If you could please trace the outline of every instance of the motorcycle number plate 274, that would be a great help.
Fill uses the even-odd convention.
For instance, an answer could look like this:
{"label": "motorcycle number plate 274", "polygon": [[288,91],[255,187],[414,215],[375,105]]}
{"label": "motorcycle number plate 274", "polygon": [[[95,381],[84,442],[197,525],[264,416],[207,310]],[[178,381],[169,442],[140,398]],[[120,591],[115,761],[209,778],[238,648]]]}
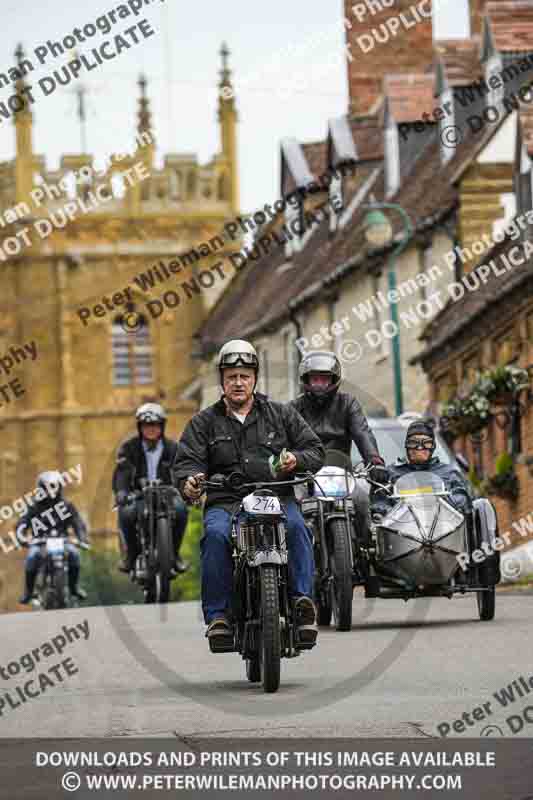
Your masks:
{"label": "motorcycle number plate 274", "polygon": [[269,515],[281,514],[281,508],[279,498],[272,496],[261,496],[250,494],[245,497],[243,501],[243,507],[246,512],[250,514]]}
{"label": "motorcycle number plate 274", "polygon": [[58,554],[64,552],[64,540],[60,537],[51,537],[47,539],[46,545],[47,553],[52,554]]}

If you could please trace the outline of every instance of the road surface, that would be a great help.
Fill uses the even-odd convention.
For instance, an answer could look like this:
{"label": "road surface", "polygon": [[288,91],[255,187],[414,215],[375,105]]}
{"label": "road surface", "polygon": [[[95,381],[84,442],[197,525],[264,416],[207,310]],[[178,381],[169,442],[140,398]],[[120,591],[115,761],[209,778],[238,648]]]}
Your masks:
{"label": "road surface", "polygon": [[[518,714],[530,703],[533,722],[533,689],[516,696],[512,709],[502,707],[492,695],[522,676],[526,684],[533,672],[532,597],[507,594],[498,597],[495,621],[479,622],[474,597],[417,601],[366,601],[357,594],[354,600],[354,622],[352,632],[321,631],[317,648],[295,659],[282,661],[282,686],[276,695],[264,695],[259,685],[247,683],[243,663],[237,654],[210,655],[197,603],[174,604],[168,607],[122,606],[4,615],[0,617],[0,736],[75,737],[175,736],[280,737],[306,736],[419,737],[439,735],[437,726],[457,720],[490,700],[490,711],[455,735],[479,735],[490,724],[509,735],[504,721],[510,713]],[[518,735],[533,736],[533,723],[527,723]],[[492,729],[481,735],[500,735]],[[72,630],[66,637],[64,627]]]}

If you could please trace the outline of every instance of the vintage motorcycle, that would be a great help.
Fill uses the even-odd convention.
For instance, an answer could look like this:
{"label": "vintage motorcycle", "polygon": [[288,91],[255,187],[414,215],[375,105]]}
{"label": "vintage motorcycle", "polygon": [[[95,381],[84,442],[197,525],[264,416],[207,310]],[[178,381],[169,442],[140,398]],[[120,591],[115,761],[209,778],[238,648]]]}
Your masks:
{"label": "vintage motorcycle", "polygon": [[[372,512],[369,537],[366,543],[358,543],[355,560],[361,574],[361,580],[367,598],[379,598],[451,597],[455,594],[475,593],[480,620],[493,620],[495,612],[495,586],[500,581],[499,554],[492,546],[497,535],[497,519],[494,509],[488,500],[481,498],[473,500],[473,512],[464,514],[450,502],[451,495],[440,476],[430,471],[413,471],[405,474],[392,485],[382,486],[371,479],[368,468],[361,468],[354,473],[387,494],[393,504],[385,513]],[[462,570],[458,556],[481,548],[485,542],[493,553],[479,564],[470,559],[468,569]]]}
{"label": "vintage motorcycle", "polygon": [[213,475],[211,479],[202,481],[202,488],[230,489],[237,497],[232,519],[231,542],[233,565],[233,586],[232,611],[234,622],[234,641],[231,647],[221,646],[211,639],[210,646],[213,652],[239,652],[246,663],[246,672],[249,682],[262,682],[264,692],[276,692],[280,684],[280,659],[298,657],[303,649],[311,649],[315,643],[298,641],[293,606],[289,594],[288,553],[286,539],[286,515],[279,497],[275,493],[275,489],[283,486],[303,484],[309,480],[309,475],[299,480],[245,483],[241,473],[233,473],[229,476]]}
{"label": "vintage motorcycle", "polygon": [[337,631],[351,630],[352,618],[353,587],[359,578],[354,567],[354,556],[352,542],[352,533],[354,529],[354,512],[352,495],[355,485],[355,480],[350,470],[332,463],[338,460],[336,451],[327,450],[325,464],[309,483],[309,497],[301,497],[301,510],[307,525],[313,531],[315,566],[315,598],[317,605],[319,626],[329,626],[333,615]]}
{"label": "vintage motorcycle", "polygon": [[33,603],[37,607],[46,610],[63,609],[71,605],[77,605],[78,601],[71,598],[68,589],[68,559],[65,545],[67,541],[80,549],[90,550],[90,544],[74,539],[65,539],[53,528],[48,536],[33,539],[30,544],[42,546],[43,563],[39,570],[35,585],[35,594],[36,598]]}
{"label": "vintage motorcycle", "polygon": [[145,603],[167,603],[169,599],[171,582],[175,575],[173,571],[173,548],[172,525],[174,514],[173,498],[179,493],[175,487],[164,485],[160,479],[150,480],[144,478],[139,481],[140,490],[127,495],[125,502],[136,502],[142,498],[144,502],[144,513],[137,515],[137,534],[140,545],[140,552],[136,561],[135,569],[131,574],[131,579],[143,588]]}

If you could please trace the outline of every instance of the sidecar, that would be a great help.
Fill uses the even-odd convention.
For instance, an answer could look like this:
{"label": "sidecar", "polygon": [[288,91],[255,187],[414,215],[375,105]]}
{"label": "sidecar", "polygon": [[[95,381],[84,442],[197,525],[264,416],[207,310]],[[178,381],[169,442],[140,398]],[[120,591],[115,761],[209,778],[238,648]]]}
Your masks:
{"label": "sidecar", "polygon": [[441,478],[436,473],[413,471],[399,478],[388,501],[390,508],[384,516],[374,518],[372,525],[372,546],[369,555],[369,568],[365,583],[366,597],[405,598],[425,596],[451,596],[456,593],[476,593],[480,618],[486,620],[494,618],[495,602],[495,586],[499,581],[499,554],[494,550],[480,564],[470,557],[474,550],[479,550],[485,542],[489,549],[497,535],[497,519],[493,508],[487,500],[475,500],[472,513],[464,514],[451,503],[450,496]]}

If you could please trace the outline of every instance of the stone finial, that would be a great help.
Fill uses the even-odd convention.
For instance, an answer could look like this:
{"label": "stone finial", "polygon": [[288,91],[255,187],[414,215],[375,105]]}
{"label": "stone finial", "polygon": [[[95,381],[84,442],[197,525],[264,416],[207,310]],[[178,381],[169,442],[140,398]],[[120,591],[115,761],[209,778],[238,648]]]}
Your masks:
{"label": "stone finial", "polygon": [[147,83],[146,75],[141,74],[138,81],[138,85],[140,89],[139,107],[138,116],[138,132],[141,133],[151,131],[151,113],[149,107],[149,102],[146,91]]}

